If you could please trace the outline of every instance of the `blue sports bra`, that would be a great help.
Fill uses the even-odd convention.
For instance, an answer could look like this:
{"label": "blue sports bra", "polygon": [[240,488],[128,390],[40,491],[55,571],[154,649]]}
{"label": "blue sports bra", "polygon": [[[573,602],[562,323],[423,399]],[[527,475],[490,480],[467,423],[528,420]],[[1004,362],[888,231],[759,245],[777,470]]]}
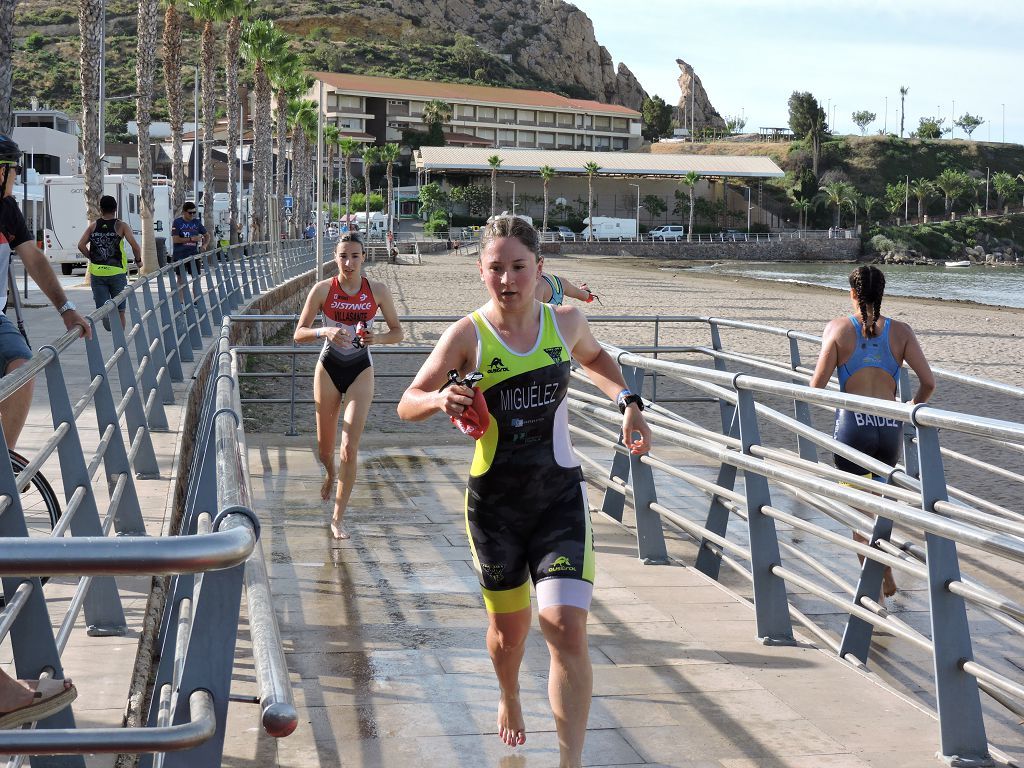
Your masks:
{"label": "blue sports bra", "polygon": [[549,275],[543,272],[541,276],[548,284],[551,288],[552,294],[551,298],[546,303],[553,305],[562,305],[564,298],[564,290],[560,279],[555,275]]}
{"label": "blue sports bra", "polygon": [[860,369],[870,367],[882,369],[891,375],[897,383],[900,366],[892,354],[889,341],[890,319],[886,318],[881,332],[877,337],[867,338],[863,335],[861,322],[854,316],[850,314],[850,319],[856,332],[857,342],[853,353],[846,363],[839,366],[838,374],[841,391],[845,391],[848,379]]}

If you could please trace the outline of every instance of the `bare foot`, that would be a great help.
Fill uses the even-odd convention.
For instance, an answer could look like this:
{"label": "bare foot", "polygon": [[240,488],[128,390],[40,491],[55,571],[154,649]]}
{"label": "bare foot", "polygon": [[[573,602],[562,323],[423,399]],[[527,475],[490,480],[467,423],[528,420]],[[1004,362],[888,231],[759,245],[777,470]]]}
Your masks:
{"label": "bare foot", "polygon": [[499,738],[508,746],[513,747],[525,744],[526,738],[525,724],[517,691],[515,695],[511,696],[503,693],[499,700],[497,722]]}
{"label": "bare foot", "polygon": [[350,534],[345,530],[340,521],[331,520],[330,526],[332,535],[335,539],[340,539],[342,540],[350,538]]}
{"label": "bare foot", "polygon": [[897,591],[897,586],[894,580],[892,569],[887,567],[883,576],[882,587],[883,597],[891,597],[895,595]]}
{"label": "bare foot", "polygon": [[333,494],[334,487],[336,480],[336,476],[333,472],[328,471],[324,480],[323,481],[320,494],[323,501],[329,500]]}

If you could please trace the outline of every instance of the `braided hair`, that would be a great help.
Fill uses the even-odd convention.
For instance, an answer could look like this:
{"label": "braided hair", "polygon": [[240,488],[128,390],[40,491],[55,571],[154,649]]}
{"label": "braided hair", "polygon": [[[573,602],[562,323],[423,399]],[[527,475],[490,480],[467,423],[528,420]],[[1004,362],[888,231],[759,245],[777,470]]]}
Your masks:
{"label": "braided hair", "polygon": [[870,338],[876,336],[878,332],[876,324],[880,314],[880,309],[885,287],[885,278],[883,273],[875,266],[864,265],[857,268],[849,274],[849,283],[855,294],[860,311],[860,315],[866,336]]}

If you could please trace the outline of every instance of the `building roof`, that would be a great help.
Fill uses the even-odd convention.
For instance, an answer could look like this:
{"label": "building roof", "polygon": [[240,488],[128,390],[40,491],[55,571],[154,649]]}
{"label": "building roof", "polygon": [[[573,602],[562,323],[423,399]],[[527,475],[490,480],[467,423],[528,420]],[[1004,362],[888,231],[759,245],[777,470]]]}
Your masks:
{"label": "building roof", "polygon": [[397,98],[417,97],[427,99],[440,99],[453,103],[489,104],[603,114],[640,119],[641,113],[623,106],[579,99],[573,99],[550,92],[543,91],[379,77],[341,73],[311,72],[312,77],[341,92],[354,94]]}
{"label": "building roof", "polygon": [[490,172],[489,157],[496,155],[502,160],[500,168],[502,173],[536,173],[546,164],[562,174],[585,174],[585,164],[593,162],[602,168],[599,175],[624,176],[682,176],[693,170],[703,176],[771,178],[784,177],[784,173],[770,158],[759,156],[736,156],[690,155],[608,152],[450,147],[425,147],[414,152],[414,160],[418,169],[433,173],[456,172]]}

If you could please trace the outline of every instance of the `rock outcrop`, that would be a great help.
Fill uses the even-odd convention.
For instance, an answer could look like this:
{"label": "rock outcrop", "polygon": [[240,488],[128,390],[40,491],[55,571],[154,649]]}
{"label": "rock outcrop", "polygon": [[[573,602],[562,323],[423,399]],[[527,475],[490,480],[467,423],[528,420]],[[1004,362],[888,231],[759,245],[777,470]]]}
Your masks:
{"label": "rock outcrop", "polygon": [[677,125],[688,130],[691,126],[691,103],[693,115],[692,123],[694,130],[699,131],[704,128],[722,130],[726,129],[726,122],[711,103],[699,77],[695,73],[691,65],[681,59],[675,60],[681,71],[678,81],[681,92],[680,100],[677,106],[676,115]]}
{"label": "rock outcrop", "polygon": [[499,0],[399,0],[392,5],[402,16],[419,18],[419,29],[462,30],[491,52],[506,57],[573,96],[587,95],[601,102],[618,104],[639,110],[647,93],[627,67],[621,63],[617,69],[609,52],[597,42],[592,22],[584,12],[563,0],[522,0],[513,4]]}

